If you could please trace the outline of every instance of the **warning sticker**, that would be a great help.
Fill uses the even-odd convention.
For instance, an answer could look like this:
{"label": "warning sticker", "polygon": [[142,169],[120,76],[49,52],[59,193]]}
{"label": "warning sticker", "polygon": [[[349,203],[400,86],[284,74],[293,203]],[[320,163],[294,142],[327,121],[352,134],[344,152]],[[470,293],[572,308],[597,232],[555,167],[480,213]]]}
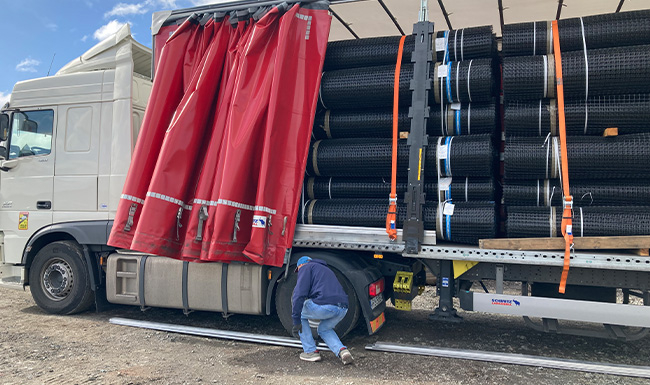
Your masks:
{"label": "warning sticker", "polygon": [[257,228],[266,228],[267,220],[266,216],[254,215],[253,219],[253,223],[252,227]]}
{"label": "warning sticker", "polygon": [[19,215],[18,229],[21,230],[27,230],[28,228],[28,219],[29,213],[27,212],[20,212]]}

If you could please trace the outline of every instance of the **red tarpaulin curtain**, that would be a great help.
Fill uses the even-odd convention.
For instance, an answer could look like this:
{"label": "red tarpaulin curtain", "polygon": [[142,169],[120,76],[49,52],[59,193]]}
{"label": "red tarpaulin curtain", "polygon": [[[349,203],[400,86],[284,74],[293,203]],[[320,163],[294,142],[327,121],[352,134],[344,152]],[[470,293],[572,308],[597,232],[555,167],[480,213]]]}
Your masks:
{"label": "red tarpaulin curtain", "polygon": [[279,16],[286,11],[286,6],[276,7],[257,22],[252,29],[244,47],[237,52],[240,58],[234,80],[235,85],[226,122],[225,133],[216,174],[212,182],[215,186],[212,192],[211,203],[216,209],[209,222],[213,229],[210,246],[206,258],[210,260],[248,260],[241,253],[250,236],[251,225],[253,220],[253,211],[244,207],[253,206],[257,184],[257,178],[262,142],[275,61],[280,27],[285,18]]}
{"label": "red tarpaulin curtain", "polygon": [[196,15],[192,15],[169,37],[161,51],[161,57],[158,63],[156,79],[153,84],[151,94],[143,120],[141,128],[114,221],[108,244],[115,247],[130,249],[135,231],[141,214],[145,198],[157,159],[157,150],[161,148],[166,130],[184,94],[183,71],[186,51],[194,49],[189,45],[194,41],[193,37],[200,26]]}
{"label": "red tarpaulin curtain", "polygon": [[321,42],[328,40],[330,19],[317,17],[322,11],[317,4],[316,9],[294,8],[284,16],[292,21],[281,26],[277,58],[273,72],[273,78],[260,163],[253,224],[251,238],[244,251],[245,256],[272,266],[282,265],[286,249],[291,248],[298,210],[298,206],[311,134],[311,130],[305,129],[313,124],[317,101],[314,95],[314,90],[318,90],[320,85],[320,75],[325,54],[326,45],[308,44],[311,39]]}
{"label": "red tarpaulin curtain", "polygon": [[233,27],[225,59],[225,64],[222,76],[222,81],[216,106],[216,111],[208,146],[197,185],[195,197],[192,202],[192,207],[184,241],[185,241],[181,256],[184,259],[205,259],[209,248],[209,242],[212,231],[207,220],[215,208],[206,206],[210,199],[213,187],[213,182],[219,159],[226,119],[229,111],[235,77],[234,75],[238,67],[236,63],[238,50],[246,40],[250,24],[246,23],[250,15],[241,15],[232,14],[230,21]]}
{"label": "red tarpaulin curtain", "polygon": [[[290,6],[285,3],[261,9],[252,14],[239,10],[223,20],[210,20],[201,28],[196,17],[185,22],[165,43],[141,134],[151,138],[139,139],[108,245],[181,259],[205,261],[242,261],[281,267],[286,250],[291,247],[320,80],[331,20],[327,0]],[[147,120],[153,100],[162,99],[155,119]],[[188,78],[190,82],[172,87],[161,83]]]}
{"label": "red tarpaulin curtain", "polygon": [[202,54],[189,85],[167,130],[148,189],[142,212],[131,247],[133,249],[146,251],[153,254],[174,256],[178,254],[182,247],[181,233],[185,231],[181,227],[185,211],[191,208],[184,203],[193,197],[198,173],[197,162],[202,162],[202,155],[205,151],[205,140],[206,132],[213,115],[212,107],[216,101],[225,55],[229,40],[230,27],[219,20],[214,36],[202,35],[210,39],[205,53],[201,52],[200,43],[196,54]]}

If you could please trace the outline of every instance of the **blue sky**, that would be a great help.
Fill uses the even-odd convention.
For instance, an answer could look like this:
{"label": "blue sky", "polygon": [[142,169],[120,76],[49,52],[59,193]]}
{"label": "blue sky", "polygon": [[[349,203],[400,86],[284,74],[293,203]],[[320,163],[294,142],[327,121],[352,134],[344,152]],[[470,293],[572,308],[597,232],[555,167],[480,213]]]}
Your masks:
{"label": "blue sky", "polygon": [[82,54],[88,49],[118,29],[125,23],[129,23],[137,41],[151,47],[150,25],[152,12],[156,11],[183,8],[204,4],[221,2],[224,0],[154,0],[126,1],[91,0],[0,0],[0,36],[3,36],[3,49],[0,55],[0,107],[7,101],[15,83],[22,80],[46,76],[51,65],[50,75],[56,73],[61,67]]}

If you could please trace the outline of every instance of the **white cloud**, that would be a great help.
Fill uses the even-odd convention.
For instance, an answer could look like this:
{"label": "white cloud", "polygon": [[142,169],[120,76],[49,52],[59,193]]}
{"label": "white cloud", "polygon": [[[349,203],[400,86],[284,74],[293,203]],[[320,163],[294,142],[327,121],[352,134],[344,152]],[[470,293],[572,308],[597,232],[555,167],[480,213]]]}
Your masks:
{"label": "white cloud", "polygon": [[191,0],[192,4],[196,6],[202,5],[213,4],[221,2],[225,2],[222,0]]}
{"label": "white cloud", "polygon": [[94,32],[93,36],[96,40],[101,41],[107,38],[118,31],[122,27],[127,23],[123,23],[116,20],[112,20],[106,24],[102,26]]}
{"label": "white cloud", "polygon": [[[103,16],[107,18],[115,16],[124,16],[138,14],[143,14],[151,12],[161,8],[168,9],[173,9],[177,8],[176,0],[146,0],[139,3],[127,4],[129,3],[119,3],[116,5]],[[214,0],[206,0],[209,1],[216,1]]]}
{"label": "white cloud", "polygon": [[49,23],[45,25],[46,28],[54,32],[57,31],[58,27],[58,25],[54,23]]}
{"label": "white cloud", "polygon": [[113,7],[113,9],[103,15],[107,18],[113,16],[124,16],[134,14],[143,14],[148,12],[148,9],[146,7],[146,2],[142,3],[134,4],[119,3]]}
{"label": "white cloud", "polygon": [[9,101],[11,94],[9,93],[5,93],[1,91],[0,92],[0,107],[4,106],[5,104],[5,103],[9,102]]}
{"label": "white cloud", "polygon": [[171,10],[177,8],[176,0],[157,0],[157,4],[158,2],[163,8]]}
{"label": "white cloud", "polygon": [[26,58],[18,64],[15,67],[17,71],[24,72],[37,72],[36,68],[39,64],[40,66],[40,61],[34,59],[28,58]]}
{"label": "white cloud", "polygon": [[81,39],[82,42],[86,42],[88,38],[88,35],[84,35]]}

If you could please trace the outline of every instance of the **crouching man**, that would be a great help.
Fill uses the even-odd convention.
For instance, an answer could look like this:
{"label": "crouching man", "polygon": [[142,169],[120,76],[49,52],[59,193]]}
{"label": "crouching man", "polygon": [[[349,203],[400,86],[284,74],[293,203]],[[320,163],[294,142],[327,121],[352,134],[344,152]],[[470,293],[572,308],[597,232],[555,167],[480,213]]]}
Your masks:
{"label": "crouching man", "polygon": [[346,347],[342,343],[333,328],[346,316],[348,308],[348,298],[346,294],[334,273],[328,267],[325,261],[303,256],[298,261],[296,270],[298,274],[297,283],[292,296],[292,309],[293,327],[292,332],[295,338],[300,338],[304,352],[300,354],[300,359],[307,361],[320,361],[321,357],[311,332],[308,320],[321,320],[317,330],[319,335],[335,355],[340,358],[343,364],[349,364],[353,362],[353,357]]}

